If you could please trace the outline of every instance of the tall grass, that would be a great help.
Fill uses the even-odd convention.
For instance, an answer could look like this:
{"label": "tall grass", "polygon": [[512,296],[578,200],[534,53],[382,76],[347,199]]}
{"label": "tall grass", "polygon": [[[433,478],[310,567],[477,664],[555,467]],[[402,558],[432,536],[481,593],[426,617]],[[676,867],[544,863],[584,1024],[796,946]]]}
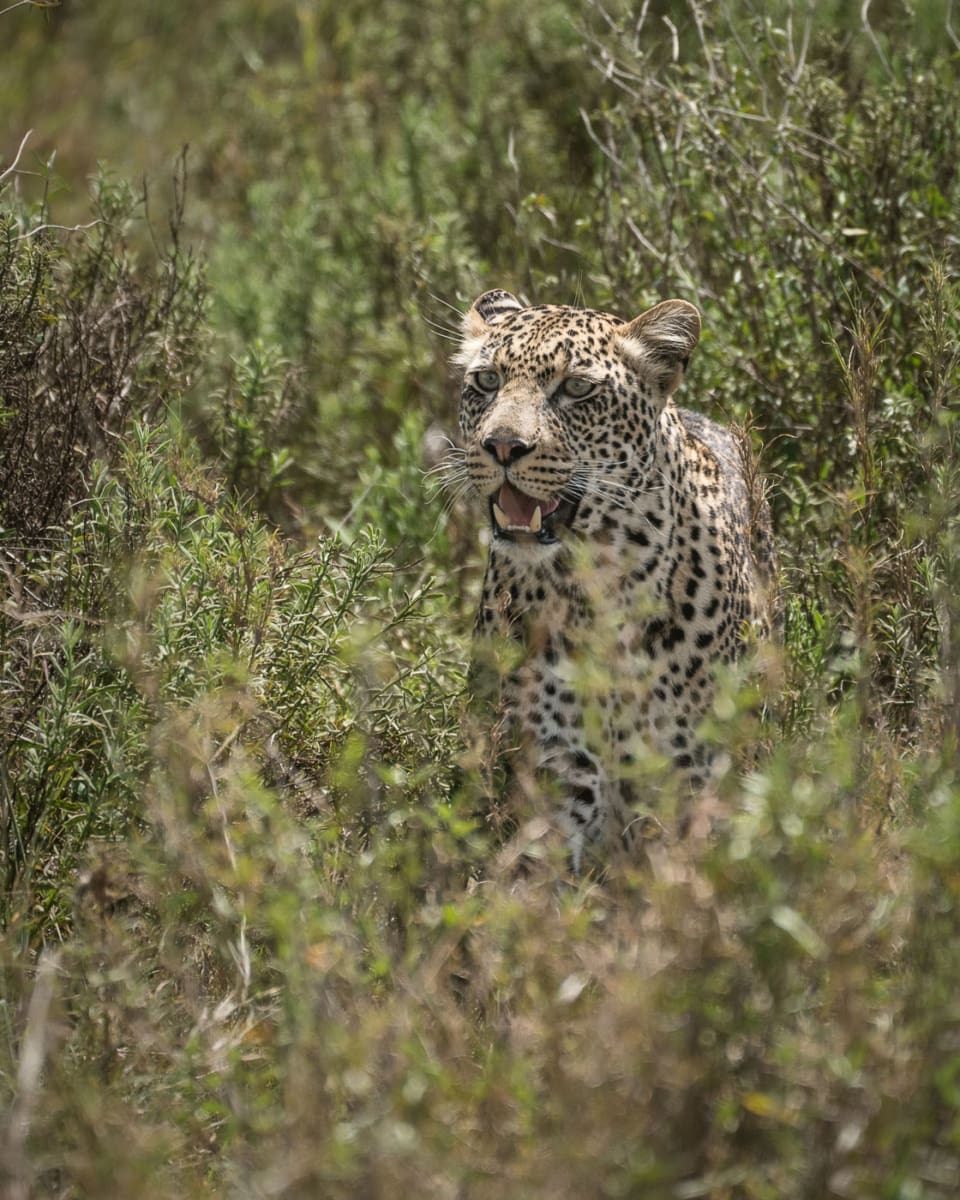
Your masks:
{"label": "tall grass", "polygon": [[[8,104],[44,149],[61,121],[42,96],[80,94],[87,109],[63,169],[95,147],[135,174],[148,126],[169,159],[190,138],[191,203],[178,174],[167,233],[154,195],[100,179],[92,209],[17,169],[0,179],[0,690],[0,1192],[20,1197],[349,1196],[951,1197],[959,1191],[957,1002],[960,711],[958,469],[957,113],[953,29],[933,6],[690,4],[385,5],[350,9],[233,1],[198,12],[173,4],[147,18],[127,6],[2,16],[19,54],[4,77]],[[784,570],[785,645],[767,656],[766,717],[734,685],[721,690],[707,733],[732,753],[716,798],[727,817],[714,835],[655,845],[637,869],[571,881],[537,812],[484,807],[493,765],[461,730],[478,553],[477,516],[463,503],[444,513],[423,487],[421,445],[454,426],[447,340],[474,292],[493,285],[632,314],[663,294],[687,296],[704,310],[705,328],[683,400],[749,427],[769,477]],[[94,76],[89,52],[110,34],[117,70]]]}

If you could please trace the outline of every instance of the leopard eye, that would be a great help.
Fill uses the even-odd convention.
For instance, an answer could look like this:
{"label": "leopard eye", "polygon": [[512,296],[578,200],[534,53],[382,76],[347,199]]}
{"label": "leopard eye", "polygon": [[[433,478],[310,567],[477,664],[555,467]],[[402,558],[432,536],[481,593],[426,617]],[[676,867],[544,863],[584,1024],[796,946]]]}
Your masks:
{"label": "leopard eye", "polygon": [[562,383],[562,391],[569,397],[573,399],[583,399],[590,395],[598,386],[595,381],[583,376],[570,376]]}
{"label": "leopard eye", "polygon": [[498,390],[501,382],[499,372],[491,369],[483,369],[474,372],[472,376],[474,382],[478,389],[484,392],[491,393]]}

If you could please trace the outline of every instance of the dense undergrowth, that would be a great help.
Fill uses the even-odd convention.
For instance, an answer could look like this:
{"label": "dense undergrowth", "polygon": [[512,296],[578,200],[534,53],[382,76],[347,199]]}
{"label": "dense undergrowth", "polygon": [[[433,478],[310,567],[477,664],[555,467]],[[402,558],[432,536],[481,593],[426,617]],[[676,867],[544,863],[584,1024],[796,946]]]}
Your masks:
{"label": "dense undergrowth", "polygon": [[[494,3],[279,4],[227,0],[215,5],[17,7],[6,13],[0,178],[0,1189],[5,1197],[334,1196],[954,1197],[960,1189],[960,758],[960,469],[958,461],[960,126],[957,37],[941,6],[712,3]],[[431,446],[454,425],[448,342],[473,294],[491,286],[633,314],[663,295],[696,301],[706,323],[683,402],[750,427],[768,476],[783,562],[786,644],[768,656],[765,717],[731,686],[716,704],[710,735],[735,752],[719,793],[727,818],[711,837],[656,848],[636,871],[572,881],[533,812],[510,844],[477,802],[487,764],[470,761],[460,731],[478,553],[475,514],[423,486]],[[119,181],[162,163],[174,182],[140,190]],[[90,202],[78,182],[104,156]]]}

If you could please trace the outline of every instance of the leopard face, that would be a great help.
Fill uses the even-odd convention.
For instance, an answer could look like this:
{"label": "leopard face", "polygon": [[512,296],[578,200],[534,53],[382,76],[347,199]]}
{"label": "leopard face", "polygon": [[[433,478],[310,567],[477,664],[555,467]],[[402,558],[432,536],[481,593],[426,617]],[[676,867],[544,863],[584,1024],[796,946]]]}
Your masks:
{"label": "leopard face", "polygon": [[497,291],[482,295],[467,316],[463,349],[457,358],[464,370],[459,426],[466,448],[465,464],[474,490],[487,502],[493,537],[502,545],[536,547],[546,555],[555,551],[567,532],[589,535],[602,521],[602,510],[626,507],[642,486],[652,462],[652,433],[661,407],[682,378],[683,365],[699,336],[699,314],[684,301],[668,301],[630,324],[608,314],[564,306],[523,307],[510,294]]}

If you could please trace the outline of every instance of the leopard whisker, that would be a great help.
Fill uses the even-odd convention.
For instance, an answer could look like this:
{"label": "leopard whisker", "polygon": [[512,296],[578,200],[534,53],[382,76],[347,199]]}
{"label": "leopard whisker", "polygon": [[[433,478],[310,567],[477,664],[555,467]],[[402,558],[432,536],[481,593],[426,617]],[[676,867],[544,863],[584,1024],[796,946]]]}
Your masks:
{"label": "leopard whisker", "polygon": [[429,293],[430,299],[455,315],[456,320],[444,322],[426,314],[422,307],[419,314],[425,324],[441,338],[458,344],[462,339],[462,325],[464,314],[461,310],[433,292]]}
{"label": "leopard whisker", "polygon": [[468,490],[473,486],[472,481],[466,472],[454,472],[439,478],[431,479],[426,481],[426,489],[431,499],[440,493],[455,493],[459,494]]}
{"label": "leopard whisker", "polygon": [[469,483],[463,485],[454,492],[448,494],[443,504],[442,511],[444,515],[448,515],[469,493],[471,489]]}
{"label": "leopard whisker", "polygon": [[447,452],[442,460],[431,468],[423,472],[424,477],[428,478],[435,475],[443,475],[466,470],[465,462],[466,452],[455,447]]}
{"label": "leopard whisker", "polygon": [[604,470],[605,464],[591,464],[577,469],[571,490],[576,493],[577,499],[589,495],[604,499],[623,507],[627,507],[636,500],[645,495],[651,495],[660,490],[661,484],[650,485],[649,477],[644,475],[632,481],[620,480],[612,477]]}
{"label": "leopard whisker", "polygon": [[442,339],[454,343],[459,343],[462,339],[462,333],[458,330],[454,330],[443,325],[425,316],[423,318],[424,322],[433,332],[436,335]]}
{"label": "leopard whisker", "polygon": [[589,492],[600,499],[612,500],[614,504],[626,505],[643,496],[651,496],[661,490],[664,475],[659,471],[660,480],[653,483],[649,473],[649,458],[640,463],[631,464],[631,478],[627,480],[614,478],[610,473],[614,469],[621,470],[630,463],[623,457],[609,462],[588,463],[576,468],[575,474],[585,494]]}
{"label": "leopard whisker", "polygon": [[465,463],[466,451],[451,444],[451,449],[446,457],[435,467],[423,473],[428,499],[433,500],[439,493],[445,493],[444,511],[448,512],[473,489],[473,482]]}
{"label": "leopard whisker", "polygon": [[450,303],[434,292],[428,292],[430,298],[457,315],[461,323],[465,315],[463,311],[456,306]]}

